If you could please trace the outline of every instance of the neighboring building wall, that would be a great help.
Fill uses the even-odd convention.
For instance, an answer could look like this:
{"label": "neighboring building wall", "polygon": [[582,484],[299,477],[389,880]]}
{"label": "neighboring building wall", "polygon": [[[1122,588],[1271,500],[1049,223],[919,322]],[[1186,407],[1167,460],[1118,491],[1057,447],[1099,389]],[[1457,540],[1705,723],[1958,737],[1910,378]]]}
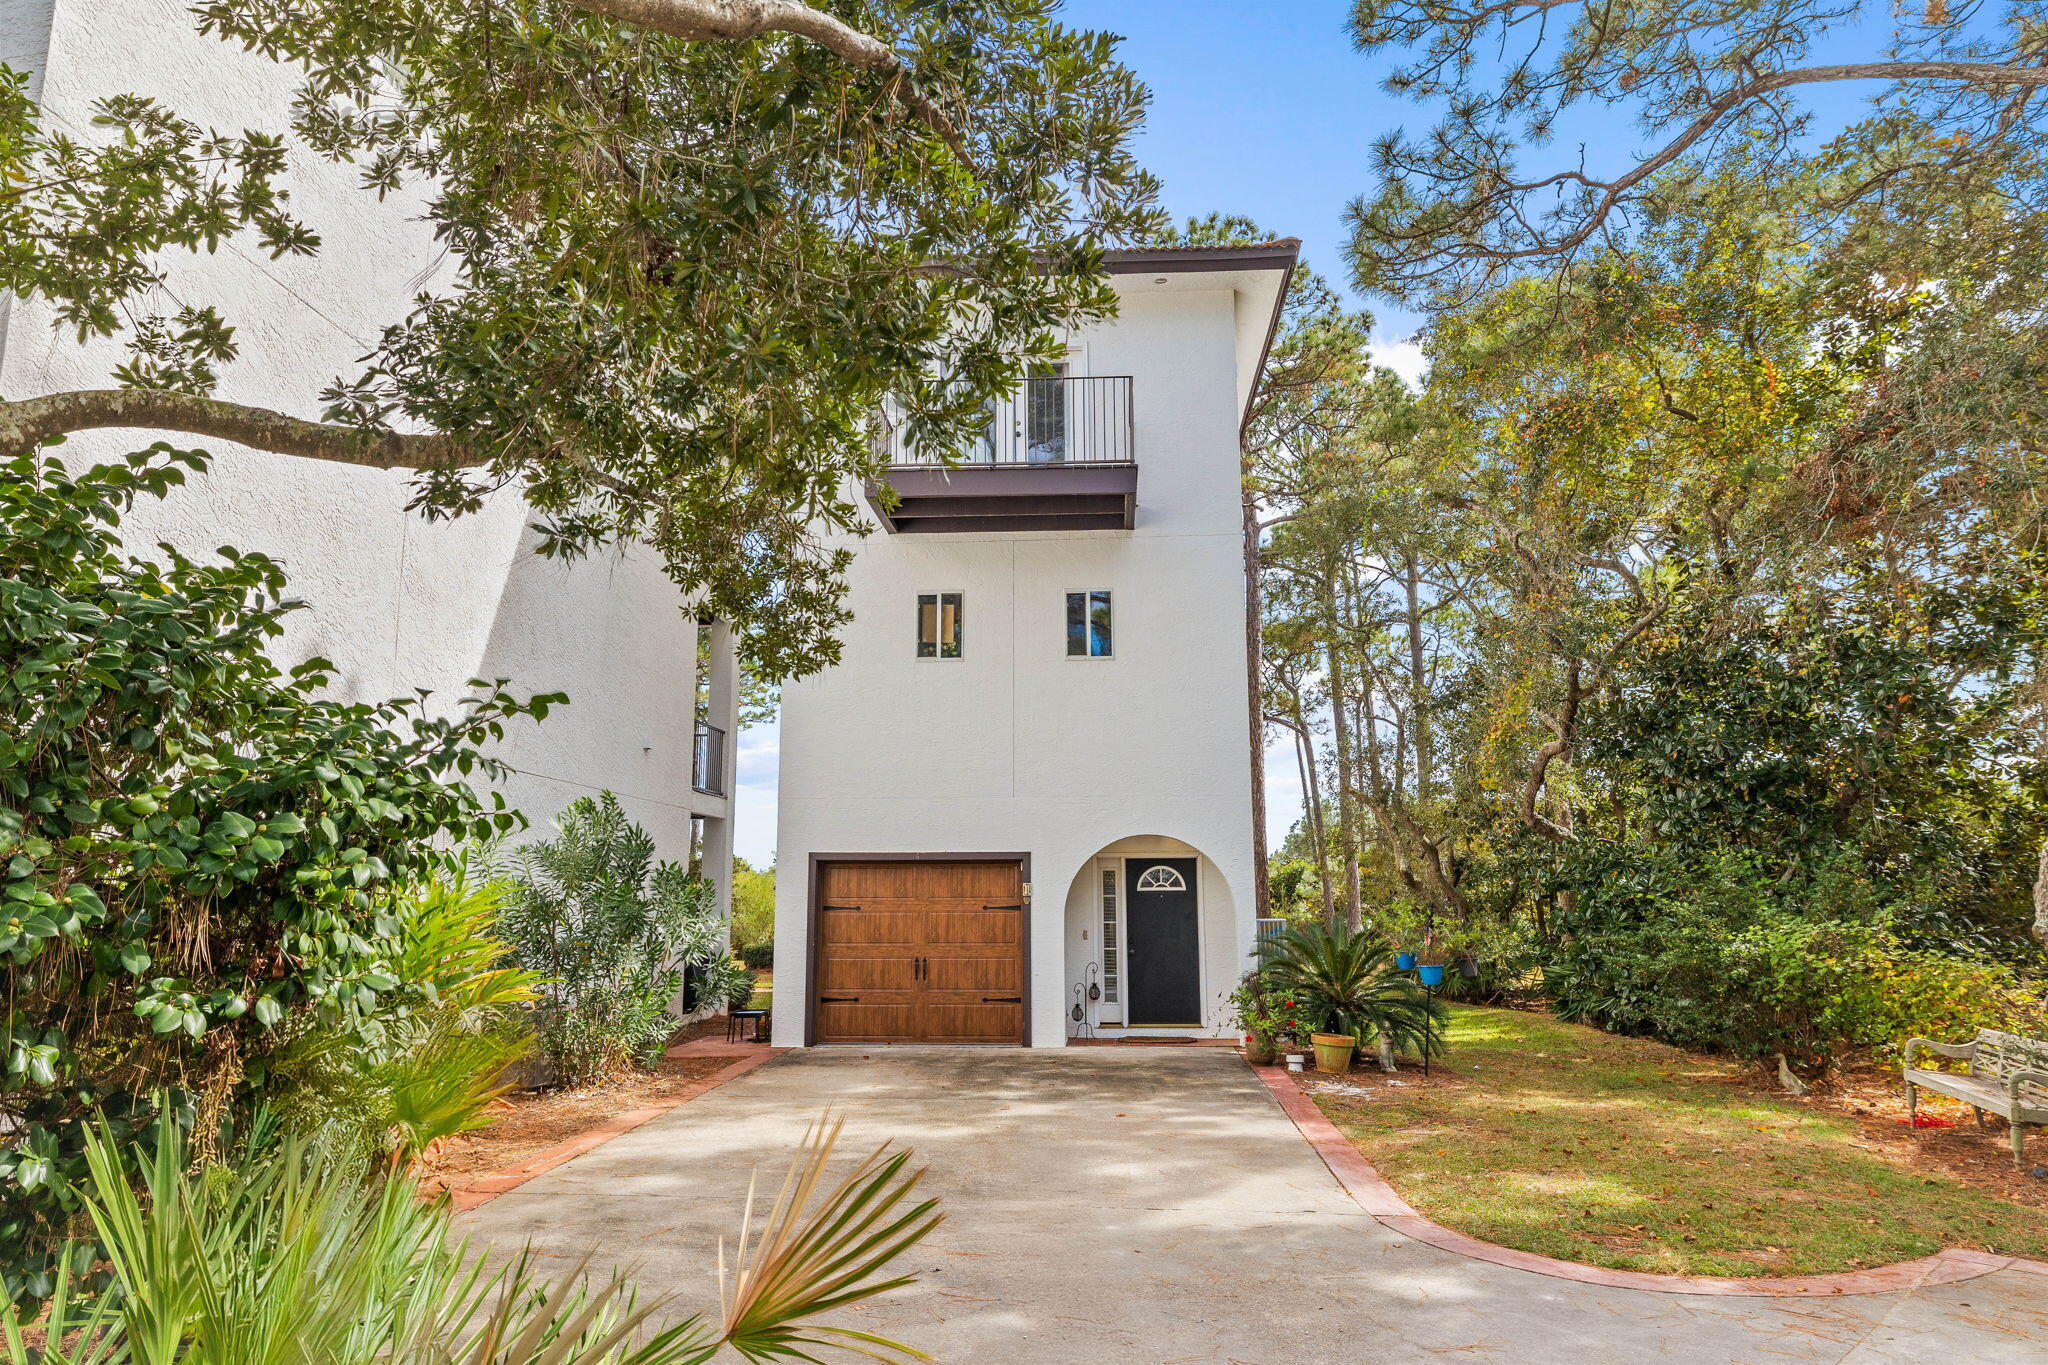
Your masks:
{"label": "neighboring building wall", "polygon": [[[1240,297],[1227,283],[1181,274],[1164,287],[1120,276],[1121,317],[1073,338],[1087,347],[1087,374],[1131,376],[1139,491],[1134,530],[870,536],[856,544],[842,663],[783,689],[778,845],[777,980],[804,983],[811,897],[805,862],[811,854],[875,852],[1030,852],[1031,864],[1029,1032],[1035,1046],[1061,1045],[1073,986],[1089,946],[1070,925],[1086,923],[1084,874],[1108,845],[1141,835],[1182,842],[1203,854],[1203,986],[1210,1021],[1249,950],[1252,882],[1239,488]],[[1114,659],[1067,658],[1064,642],[1065,593],[1098,589],[1114,593]],[[916,594],[950,589],[965,593],[962,659],[915,658]],[[808,991],[785,985],[777,998],[776,1042],[802,1044]]]}
{"label": "neighboring building wall", "polygon": [[[513,492],[452,523],[431,523],[407,509],[408,478],[166,435],[214,454],[213,471],[159,503],[138,504],[124,532],[139,552],[163,539],[192,554],[227,544],[276,556],[311,609],[292,615],[277,652],[286,661],[322,654],[337,664],[336,694],[365,701],[430,687],[444,706],[462,696],[467,679],[507,677],[516,693],[567,691],[573,703],[538,726],[517,724],[502,753],[520,771],[506,791],[541,833],[568,800],[609,787],[655,836],[664,857],[688,856],[691,812],[710,818],[718,848],[730,848],[726,800],[693,793],[690,767],[696,624],[650,554],[635,547],[567,564],[535,557],[527,507]],[[151,302],[163,308],[213,303],[236,328],[243,356],[225,370],[219,396],[317,417],[319,390],[351,372],[417,293],[449,279],[449,263],[420,218],[425,200],[416,190],[379,200],[356,186],[357,172],[302,153],[293,159],[292,206],[324,239],[317,257],[276,261],[248,244],[229,244],[213,255],[168,255],[172,287]],[[294,82],[292,71],[198,34],[179,0],[58,0],[10,0],[0,11],[0,59],[42,63],[41,99],[55,126],[89,139],[92,101],[125,90],[150,96],[203,125],[283,131]],[[0,319],[0,392],[12,397],[67,388],[106,387],[123,351],[110,341],[80,347],[39,302],[18,303]],[[74,438],[63,449],[83,462],[145,447],[157,433],[102,432]],[[729,727],[734,693],[729,680],[714,706]],[[723,887],[730,880],[723,860],[706,860]]]}

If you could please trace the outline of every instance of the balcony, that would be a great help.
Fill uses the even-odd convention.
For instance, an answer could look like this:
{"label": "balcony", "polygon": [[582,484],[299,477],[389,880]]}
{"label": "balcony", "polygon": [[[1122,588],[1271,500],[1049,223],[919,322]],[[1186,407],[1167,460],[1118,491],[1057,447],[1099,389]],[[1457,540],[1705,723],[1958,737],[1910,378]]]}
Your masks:
{"label": "balcony", "polygon": [[993,405],[987,424],[972,445],[955,453],[951,461],[922,455],[909,448],[902,429],[881,414],[876,433],[877,449],[888,460],[887,483],[898,501],[888,506],[880,484],[869,483],[867,497],[891,533],[919,533],[1126,529],[1133,525],[1137,479],[1133,437],[1131,378],[1126,376],[1028,378],[1016,396]]}
{"label": "balcony", "polygon": [[700,722],[695,729],[692,759],[692,786],[696,791],[713,796],[725,796],[724,784],[726,731],[720,727]]}

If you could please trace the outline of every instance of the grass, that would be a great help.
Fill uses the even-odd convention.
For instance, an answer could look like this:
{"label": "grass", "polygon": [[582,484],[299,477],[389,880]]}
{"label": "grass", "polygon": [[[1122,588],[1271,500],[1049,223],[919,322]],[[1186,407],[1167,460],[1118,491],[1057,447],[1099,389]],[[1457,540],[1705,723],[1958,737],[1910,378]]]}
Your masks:
{"label": "grass", "polygon": [[1371,1094],[1315,1093],[1324,1112],[1417,1210],[1445,1226],[1509,1247],[1594,1265],[1657,1272],[1728,1276],[1817,1273],[1862,1268],[1930,1254],[1947,1245],[2048,1257],[2048,1221],[2040,1211],[1984,1194],[1941,1175],[1904,1166],[1861,1148],[1855,1120],[1778,1101],[1743,1084],[1739,1067],[1643,1040],[1622,1038],[1517,1010],[1456,1008],[1449,1031],[1451,1078],[1424,1085],[1418,1072],[1403,1072],[1399,1088],[1359,1072],[1349,1082]]}

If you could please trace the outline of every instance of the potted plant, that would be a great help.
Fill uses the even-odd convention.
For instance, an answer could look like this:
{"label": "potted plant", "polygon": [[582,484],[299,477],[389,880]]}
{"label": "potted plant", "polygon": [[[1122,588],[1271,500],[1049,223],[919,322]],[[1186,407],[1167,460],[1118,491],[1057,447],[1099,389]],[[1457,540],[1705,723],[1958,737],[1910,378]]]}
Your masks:
{"label": "potted plant", "polygon": [[1340,1074],[1349,1071],[1357,1041],[1354,1035],[1313,1033],[1311,1039],[1316,1058],[1316,1067],[1319,1072]]}
{"label": "potted plant", "polygon": [[1414,952],[1404,951],[1395,954],[1395,965],[1397,970],[1406,971],[1413,970],[1417,964],[1417,957]]}
{"label": "potted plant", "polygon": [[1270,999],[1256,973],[1249,973],[1233,991],[1231,1000],[1239,1027],[1243,1030],[1245,1055],[1251,1065],[1273,1065],[1277,1060],[1281,1037],[1299,1027],[1292,999]]}
{"label": "potted plant", "polygon": [[1298,1027],[1305,1027],[1316,1049],[1319,1068],[1326,1069],[1344,1053],[1339,1070],[1347,1067],[1360,1039],[1377,1039],[1383,1032],[1396,1048],[1433,1046],[1445,1008],[1419,991],[1415,978],[1394,968],[1393,954],[1377,935],[1317,925],[1291,927],[1260,944],[1261,973],[1269,998],[1292,1002]]}
{"label": "potted plant", "polygon": [[1445,956],[1438,932],[1432,927],[1425,932],[1419,964],[1416,969],[1418,979],[1423,986],[1432,988],[1442,985],[1445,973]]}

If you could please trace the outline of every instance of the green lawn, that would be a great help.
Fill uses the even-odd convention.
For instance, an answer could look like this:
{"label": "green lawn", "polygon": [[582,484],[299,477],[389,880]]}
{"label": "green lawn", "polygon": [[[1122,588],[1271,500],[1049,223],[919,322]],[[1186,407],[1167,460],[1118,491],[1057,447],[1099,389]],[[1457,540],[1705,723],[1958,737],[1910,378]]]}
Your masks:
{"label": "green lawn", "polygon": [[1726,1082],[1736,1068],[1652,1042],[1623,1038],[1520,1011],[1467,1007],[1453,1013],[1449,1060],[1460,1081],[1423,1087],[1418,1073],[1403,1071],[1401,1087],[1381,1087],[1375,1076],[1357,1072],[1351,1083],[1373,1088],[1373,1098],[1318,1093],[1322,1110],[1418,1211],[1445,1225],[1502,1245],[1599,1266],[1706,1275],[1798,1274],[1854,1269],[1925,1255],[1951,1244],[2040,1257],[2048,1254],[2048,1215],[1857,1149],[1854,1121],[1779,1102]]}

